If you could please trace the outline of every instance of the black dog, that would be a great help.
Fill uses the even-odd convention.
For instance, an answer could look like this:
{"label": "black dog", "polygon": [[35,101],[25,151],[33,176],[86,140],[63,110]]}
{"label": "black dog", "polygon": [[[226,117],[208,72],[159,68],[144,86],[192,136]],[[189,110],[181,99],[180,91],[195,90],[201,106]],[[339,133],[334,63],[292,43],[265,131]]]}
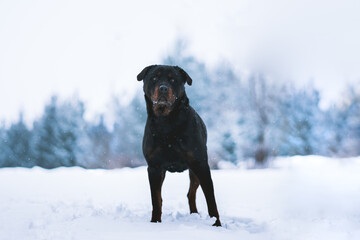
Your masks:
{"label": "black dog", "polygon": [[153,65],[145,68],[138,75],[136,80],[144,82],[143,88],[145,95],[148,116],[143,139],[143,153],[148,164],[148,175],[150,184],[152,201],[153,208],[151,222],[161,222],[161,210],[162,206],[161,189],[165,176],[165,171],[176,172],[181,172],[189,168],[190,182],[190,187],[187,195],[190,209],[190,213],[198,213],[195,201],[197,188],[200,184],[204,192],[210,217],[216,217],[216,221],[213,226],[221,226],[217,208],[208,160],[206,143],[207,139],[207,134],[205,125],[200,117],[190,105],[185,92],[185,83],[191,86],[192,80],[188,74],[182,69],[176,66]]}

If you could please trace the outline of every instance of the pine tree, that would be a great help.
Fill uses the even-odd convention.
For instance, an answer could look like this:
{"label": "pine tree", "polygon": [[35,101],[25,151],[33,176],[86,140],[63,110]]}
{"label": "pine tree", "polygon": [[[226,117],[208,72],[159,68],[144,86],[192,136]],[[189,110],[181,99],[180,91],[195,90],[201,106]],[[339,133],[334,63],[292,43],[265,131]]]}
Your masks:
{"label": "pine tree", "polygon": [[335,106],[331,106],[324,114],[321,122],[322,124],[321,129],[326,128],[322,131],[324,132],[322,142],[325,144],[322,144],[321,153],[322,155],[331,156],[346,156],[346,151],[344,148],[343,143],[347,136],[347,132],[349,131],[347,123],[347,116],[346,111],[344,111]]}
{"label": "pine tree", "polygon": [[83,155],[85,147],[81,143],[81,138],[85,138],[83,134],[85,130],[85,122],[83,118],[84,111],[84,107],[83,103],[77,100],[73,101],[74,102],[69,101],[58,105],[57,97],[53,96],[50,103],[45,108],[44,114],[40,119],[40,120],[34,123],[34,129],[35,153],[37,160],[39,166],[46,168],[53,168],[63,166],[73,166],[77,165],[86,166],[87,160]]}
{"label": "pine tree", "polygon": [[12,165],[12,164],[9,159],[10,154],[10,148],[9,148],[7,135],[5,125],[3,122],[0,128],[0,167],[11,167]]}
{"label": "pine tree", "polygon": [[30,130],[26,126],[23,121],[23,116],[21,112],[19,119],[17,123],[11,125],[11,126],[7,131],[8,161],[11,166],[29,167],[33,167],[35,164],[32,157],[31,146],[30,144],[32,135]]}
{"label": "pine tree", "polygon": [[223,138],[221,142],[222,150],[220,153],[222,160],[228,161],[234,163],[238,162],[237,161],[236,150],[236,143],[235,143],[231,133],[230,132],[226,132],[223,136]]}
{"label": "pine tree", "polygon": [[101,114],[99,124],[92,126],[88,129],[88,135],[90,143],[89,153],[88,151],[87,155],[91,154],[94,157],[95,161],[94,160],[95,165],[91,167],[108,168],[110,167],[111,153],[111,146],[112,136],[108,129],[107,128],[104,123],[104,118]]}
{"label": "pine tree", "polygon": [[343,119],[345,120],[346,124],[344,129],[342,129],[342,145],[344,153],[342,154],[345,156],[356,156],[360,155],[360,85],[356,85],[348,88],[348,89],[345,95],[347,98],[344,104],[339,110]]}
{"label": "pine tree", "polygon": [[44,114],[39,121],[34,123],[35,149],[35,154],[37,161],[37,165],[41,167],[48,168],[53,168],[57,167],[62,166],[62,158],[59,156],[58,149],[62,145],[58,137],[59,133],[58,118],[58,114],[57,97],[53,96],[49,105],[48,104],[45,108]]}
{"label": "pine tree", "polygon": [[324,137],[325,133],[324,131],[318,131],[321,127],[319,122],[323,116],[323,114],[319,107],[319,93],[311,87],[306,88],[308,89],[298,90],[293,88],[284,93],[281,102],[279,102],[279,108],[281,111],[281,121],[278,127],[281,132],[280,138],[279,155],[307,155],[319,153],[321,148],[322,148],[320,138]]}
{"label": "pine tree", "polygon": [[118,99],[114,97],[115,119],[111,148],[112,154],[112,161],[111,165],[115,167],[122,167],[126,166],[129,167],[142,165],[144,164],[144,160],[142,152],[142,139],[144,131],[144,127],[146,122],[146,111],[142,93],[138,93],[128,105],[122,105]]}

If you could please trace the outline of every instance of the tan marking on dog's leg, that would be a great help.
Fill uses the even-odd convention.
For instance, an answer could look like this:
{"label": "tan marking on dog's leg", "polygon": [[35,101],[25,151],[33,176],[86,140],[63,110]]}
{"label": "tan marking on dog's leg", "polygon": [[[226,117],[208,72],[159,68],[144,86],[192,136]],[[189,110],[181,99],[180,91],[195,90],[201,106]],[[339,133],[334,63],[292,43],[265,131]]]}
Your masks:
{"label": "tan marking on dog's leg", "polygon": [[189,171],[190,185],[188,194],[187,194],[190,211],[190,213],[198,213],[198,211],[196,205],[196,192],[198,188],[200,183],[199,180],[195,174],[190,170]]}

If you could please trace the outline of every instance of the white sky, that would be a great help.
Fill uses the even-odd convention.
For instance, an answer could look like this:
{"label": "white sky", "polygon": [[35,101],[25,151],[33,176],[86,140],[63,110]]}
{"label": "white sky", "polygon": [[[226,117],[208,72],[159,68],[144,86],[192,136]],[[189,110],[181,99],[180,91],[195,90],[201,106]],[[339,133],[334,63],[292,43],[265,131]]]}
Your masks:
{"label": "white sky", "polygon": [[89,119],[97,113],[107,112],[111,95],[132,95],[135,89],[143,87],[136,79],[136,75],[146,66],[158,62],[171,50],[175,40],[181,36],[189,41],[189,52],[211,66],[224,59],[230,62],[241,73],[259,70],[267,72],[274,79],[285,81],[292,80],[301,86],[309,84],[310,78],[321,91],[324,106],[339,100],[347,83],[360,83],[360,1],[356,0],[325,1],[321,0],[277,0],[273,1],[261,0],[224,0],[218,1],[208,0],[148,1],[144,0],[128,1],[109,0],[101,1],[75,0],[64,1],[32,0],[0,0],[0,119],[4,119],[8,122],[17,120],[20,109],[24,111],[26,120],[30,121],[41,115],[45,103],[53,93],[64,97],[71,96],[76,93],[86,103]]}

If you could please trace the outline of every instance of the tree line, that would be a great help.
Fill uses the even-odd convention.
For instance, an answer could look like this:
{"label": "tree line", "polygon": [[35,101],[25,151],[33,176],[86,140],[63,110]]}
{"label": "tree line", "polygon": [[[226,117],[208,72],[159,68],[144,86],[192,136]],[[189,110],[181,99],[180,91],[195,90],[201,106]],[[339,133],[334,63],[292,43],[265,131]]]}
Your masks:
{"label": "tree line", "polygon": [[[219,161],[228,161],[236,164],[240,162],[252,162],[259,166],[265,166],[271,158],[277,156],[310,155],[314,154],[328,156],[347,157],[360,155],[360,86],[356,85],[349,87],[342,101],[325,110],[319,108],[320,94],[314,87],[296,88],[289,83],[277,82],[267,76],[265,72],[254,72],[245,76],[239,76],[230,64],[224,62],[211,69],[193,56],[184,54],[184,47],[180,41],[171,54],[163,59],[163,64],[178,65],[185,69],[193,79],[193,86],[186,88],[191,104],[203,118],[208,130],[208,149],[211,166],[216,167]],[[54,95],[45,106],[42,116],[35,120],[29,129],[20,114],[19,121],[7,127],[3,124],[0,128],[0,167],[29,167],[38,166],[46,168],[77,166],[88,168],[104,168],[133,167],[145,164],[141,148],[143,131],[146,119],[146,112],[143,94],[139,91],[129,104],[125,104],[116,98],[112,99],[114,107],[113,114],[114,122],[110,129],[104,122],[104,115],[93,121],[85,120],[84,115],[86,108],[83,102],[77,98],[62,100]]]}

